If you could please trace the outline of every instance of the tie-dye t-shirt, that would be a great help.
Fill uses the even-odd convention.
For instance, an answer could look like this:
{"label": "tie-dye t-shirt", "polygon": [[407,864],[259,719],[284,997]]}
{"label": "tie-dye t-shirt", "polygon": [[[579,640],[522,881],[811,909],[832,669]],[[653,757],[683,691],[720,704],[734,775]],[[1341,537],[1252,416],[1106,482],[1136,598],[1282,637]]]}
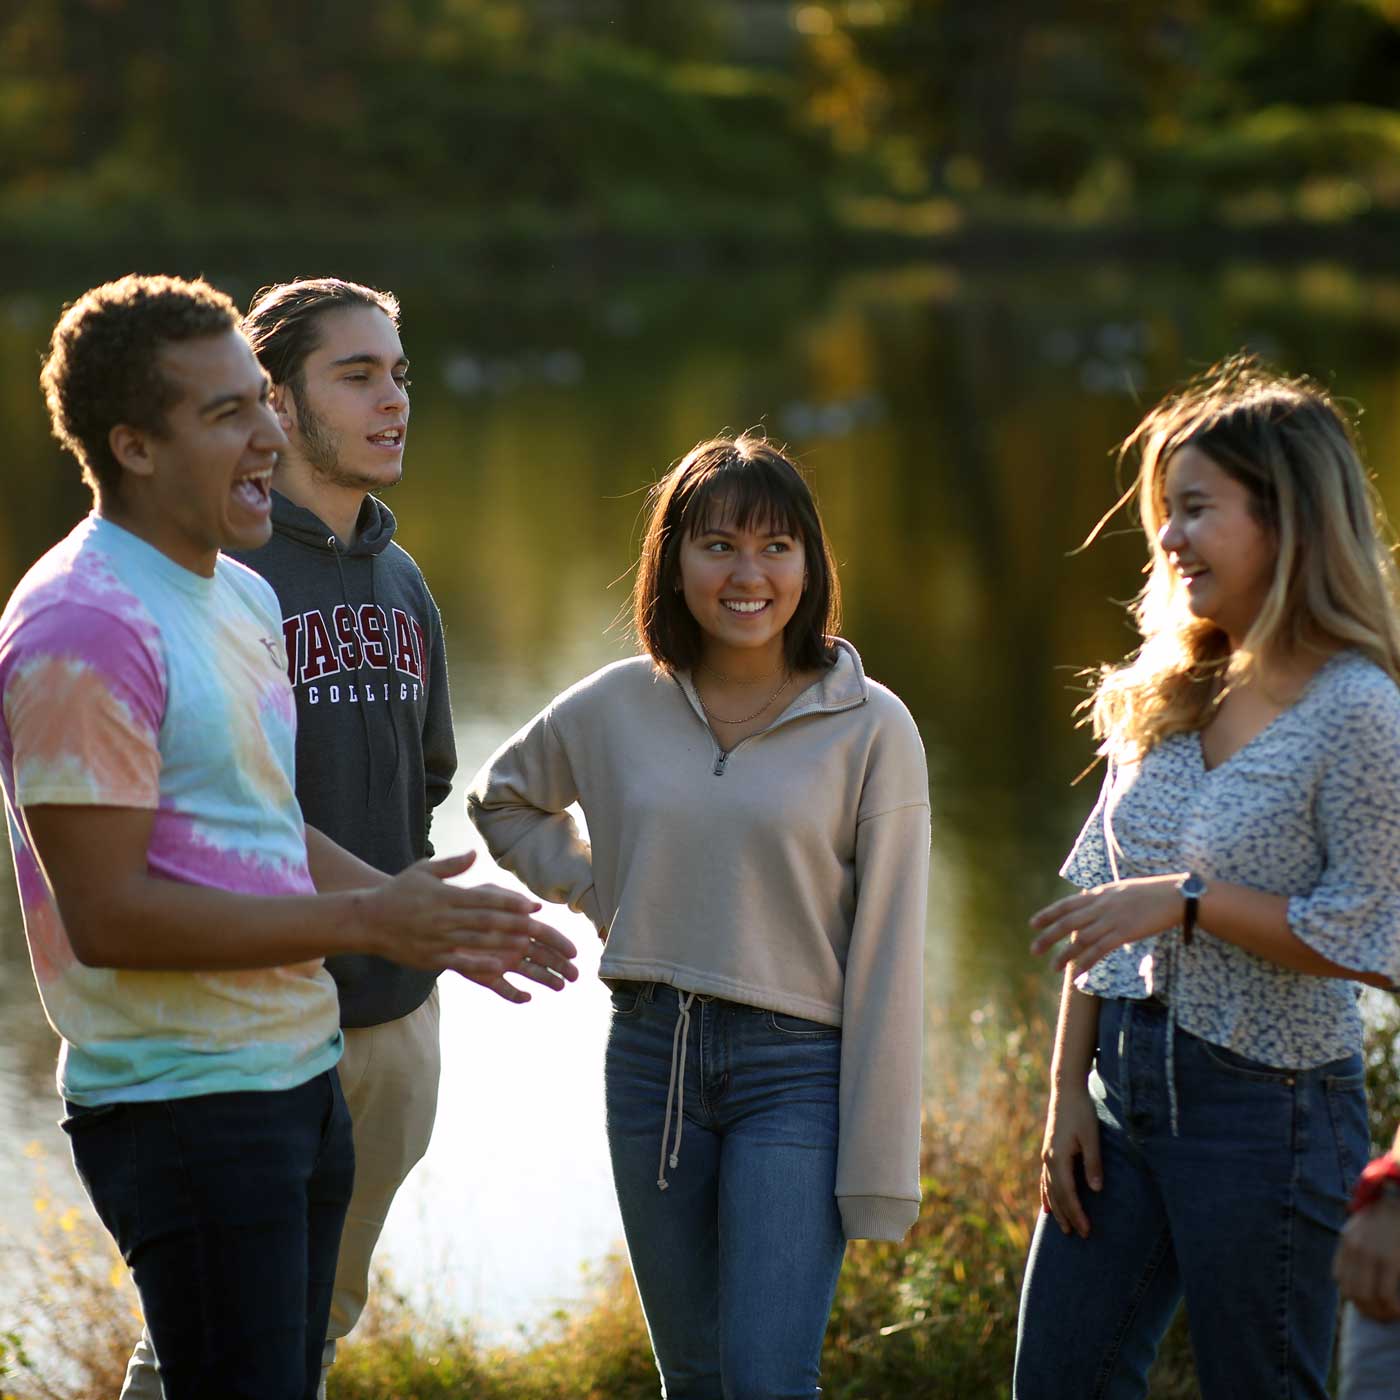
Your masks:
{"label": "tie-dye t-shirt", "polygon": [[30,569],[0,617],[0,772],[32,965],[47,1015],[63,1040],[57,1080],[63,1096],[82,1105],[294,1087],[335,1064],[341,1045],[335,989],[320,960],[269,969],[208,972],[153,972],[86,967],[76,960],[50,889],[30,846],[22,809],[42,804],[110,806],[154,811],[147,868],[169,880],[258,895],[311,894],[304,829],[293,783],[295,711],[281,648],[280,614],[272,588],[253,572],[220,556],[212,579],[195,575],[109,520],[91,515]]}

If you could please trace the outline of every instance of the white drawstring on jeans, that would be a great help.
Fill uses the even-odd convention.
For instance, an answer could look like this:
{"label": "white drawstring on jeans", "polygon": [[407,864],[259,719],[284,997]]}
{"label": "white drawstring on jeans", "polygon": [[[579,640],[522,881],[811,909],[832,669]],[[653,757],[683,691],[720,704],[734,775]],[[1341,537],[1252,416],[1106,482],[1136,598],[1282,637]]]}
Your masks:
{"label": "white drawstring on jeans", "polygon": [[675,1140],[669,1156],[669,1166],[674,1169],[678,1166],[683,1124],[683,1117],[685,1060],[690,1022],[690,1008],[696,996],[694,992],[681,993],[678,989],[678,1015],[673,1037],[673,1044],[665,1119],[657,1185],[661,1191],[667,1190],[666,1168],[668,1164],[668,1146],[671,1132],[672,1106],[675,1102]]}
{"label": "white drawstring on jeans", "polygon": [[1165,1069],[1168,1093],[1170,1134],[1174,1138],[1179,1137],[1179,1109],[1175,1069],[1174,1042],[1177,1025],[1177,1007],[1175,995],[1176,944],[1170,938],[1162,940],[1166,988],[1167,1020],[1165,1031]]}

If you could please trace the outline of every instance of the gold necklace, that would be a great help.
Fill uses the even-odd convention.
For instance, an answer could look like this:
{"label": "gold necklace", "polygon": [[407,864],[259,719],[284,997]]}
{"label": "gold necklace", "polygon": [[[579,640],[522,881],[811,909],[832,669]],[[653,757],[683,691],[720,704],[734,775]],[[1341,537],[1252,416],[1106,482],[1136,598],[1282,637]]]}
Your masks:
{"label": "gold necklace", "polygon": [[710,721],[731,726],[746,724],[759,716],[769,708],[791,681],[792,673],[788,671],[779,686],[765,701],[761,706],[750,715],[736,719],[728,719],[720,717],[713,713],[705,702],[697,684],[695,689],[697,698],[704,713]]}

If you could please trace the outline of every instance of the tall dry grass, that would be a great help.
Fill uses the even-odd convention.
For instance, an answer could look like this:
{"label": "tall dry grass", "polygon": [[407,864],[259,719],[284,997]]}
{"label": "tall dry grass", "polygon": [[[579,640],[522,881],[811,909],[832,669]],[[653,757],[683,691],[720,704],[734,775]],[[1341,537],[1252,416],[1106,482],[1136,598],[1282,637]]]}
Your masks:
{"label": "tall dry grass", "polygon": [[35,1143],[24,1148],[32,1181],[31,1220],[21,1240],[0,1225],[0,1267],[4,1270],[12,1315],[0,1323],[0,1400],[115,1400],[141,1321],[137,1296],[126,1269],[110,1237],[93,1221],[90,1213],[71,1206],[61,1209],[52,1188],[51,1172],[72,1170],[68,1164],[46,1161]]}
{"label": "tall dry grass", "polygon": [[[858,1243],[849,1248],[824,1353],[823,1384],[827,1400],[999,1400],[1009,1394],[1018,1291],[1036,1208],[1035,1186],[1050,1031],[1042,1021],[1018,1027],[979,1014],[969,1028],[975,1072],[950,1080],[930,1103],[924,1132],[924,1208],[904,1244]],[[526,1328],[518,1346],[484,1346],[464,1322],[424,1320],[388,1280],[383,1280],[358,1331],[342,1348],[329,1385],[329,1400],[652,1400],[659,1388],[636,1295],[622,1260],[613,1258],[594,1271],[585,1303]],[[17,1318],[0,1324],[0,1396],[5,1400],[114,1400],[140,1322],[134,1293],[108,1240],[79,1213],[49,1205],[45,1163],[35,1162],[37,1245],[4,1244],[3,1267],[23,1285]],[[1376,1137],[1388,1140],[1400,1111],[1400,1011],[1392,998],[1373,1004],[1366,1057]],[[1150,1385],[1153,1400],[1184,1400],[1197,1394],[1183,1320],[1179,1316],[1160,1354]]]}

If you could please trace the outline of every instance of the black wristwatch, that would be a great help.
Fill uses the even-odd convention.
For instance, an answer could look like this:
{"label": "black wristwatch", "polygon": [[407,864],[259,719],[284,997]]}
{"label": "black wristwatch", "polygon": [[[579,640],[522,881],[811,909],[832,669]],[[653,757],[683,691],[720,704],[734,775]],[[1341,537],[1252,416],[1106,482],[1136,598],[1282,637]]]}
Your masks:
{"label": "black wristwatch", "polygon": [[1184,904],[1182,924],[1182,940],[1185,945],[1191,945],[1198,916],[1200,899],[1208,893],[1208,886],[1203,877],[1192,871],[1182,878],[1177,887],[1183,898]]}

